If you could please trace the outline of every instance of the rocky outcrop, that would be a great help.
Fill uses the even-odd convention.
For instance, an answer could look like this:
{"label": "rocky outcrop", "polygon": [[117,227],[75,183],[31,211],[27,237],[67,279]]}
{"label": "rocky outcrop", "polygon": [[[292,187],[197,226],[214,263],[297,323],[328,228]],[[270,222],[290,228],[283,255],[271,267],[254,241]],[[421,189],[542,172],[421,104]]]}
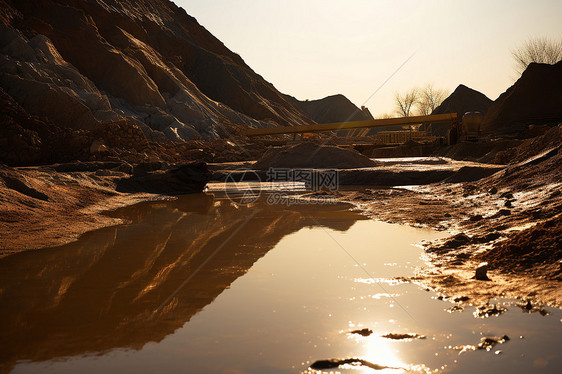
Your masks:
{"label": "rocky outcrop", "polygon": [[[235,138],[235,140],[217,139],[210,141],[200,139],[177,143],[161,142],[156,131],[146,131],[147,126],[140,122],[126,118],[113,122],[101,123],[91,130],[69,128],[56,125],[47,119],[30,114],[0,87],[0,163],[12,166],[24,166],[72,162],[76,161],[85,162],[120,162],[133,163],[162,162],[180,164],[193,161],[220,162],[255,160],[263,154],[267,146],[263,143],[254,141],[250,144],[246,139]],[[227,129],[231,133],[235,132],[234,124]]]}
{"label": "rocky outcrop", "polygon": [[139,173],[130,177],[121,179],[116,182],[116,190],[120,192],[145,192],[161,194],[182,194],[202,191],[209,180],[211,176],[206,164],[201,162],[185,164],[167,171],[143,172]]}
{"label": "rocky outcrop", "polygon": [[68,128],[55,125],[51,121],[30,114],[17,103],[10,95],[0,88],[0,162],[15,166],[44,164],[66,162],[73,160],[87,161],[102,156],[118,156],[124,152],[134,152],[142,157],[149,153],[153,153],[152,146],[142,130],[134,123],[127,119],[122,119],[116,122],[100,123],[94,128],[90,130]]}
{"label": "rocky outcrop", "polygon": [[180,8],[166,0],[118,1],[114,0],[98,1],[74,0],[62,2],[54,0],[20,1],[8,0],[0,3],[0,18],[3,24],[0,30],[0,86],[31,114],[46,117],[56,125],[78,129],[94,129],[100,124],[125,119],[137,124],[151,139],[182,141],[199,137],[216,138],[227,134],[226,128],[244,126],[258,127],[275,124],[296,124],[313,123],[309,118],[285,100],[276,89],[248,67],[240,57],[232,52]]}
{"label": "rocky outcrop", "polygon": [[484,131],[496,134],[503,134],[508,133],[521,135],[527,131],[528,125],[536,125],[548,123],[558,123],[562,121],[562,74],[562,60],[554,65],[531,63],[513,86],[499,96],[494,102],[486,115],[482,124]]}
{"label": "rocky outcrop", "polygon": [[[463,116],[466,112],[476,111],[485,115],[493,101],[481,93],[466,86],[461,84],[456,88],[454,92],[441,103],[432,113],[433,114],[456,113],[460,122]],[[436,136],[446,136],[450,125],[446,124],[432,124],[426,127],[430,133]]]}
{"label": "rocky outcrop", "polygon": [[98,123],[93,114],[97,110],[109,110],[110,106],[107,97],[103,97],[91,81],[82,76],[76,69],[64,61],[52,44],[50,40],[41,35],[37,35],[29,40],[19,32],[9,27],[3,26],[0,31],[2,48],[2,57],[0,61],[0,83],[5,90],[19,102],[24,104],[33,114],[46,117],[63,126],[74,128],[94,128]]}
{"label": "rocky outcrop", "polygon": [[309,100],[301,101],[293,97],[287,95],[285,96],[290,103],[318,123],[328,123],[354,121],[369,120],[374,118],[364,113],[347,98],[344,95],[338,94],[315,100]]}
{"label": "rocky outcrop", "polygon": [[[78,131],[66,128],[61,128],[44,119],[30,115],[4,91],[0,87],[0,161],[9,165],[29,165],[44,162],[54,161],[59,158],[59,152],[63,152],[71,158],[75,156],[88,145],[87,140],[83,141]],[[64,145],[61,149],[57,145]]]}

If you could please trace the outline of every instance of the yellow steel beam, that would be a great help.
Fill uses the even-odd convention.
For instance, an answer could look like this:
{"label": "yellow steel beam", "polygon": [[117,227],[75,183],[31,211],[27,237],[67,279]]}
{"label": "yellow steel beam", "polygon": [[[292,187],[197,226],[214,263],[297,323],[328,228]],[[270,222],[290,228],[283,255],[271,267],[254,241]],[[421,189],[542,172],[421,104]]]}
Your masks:
{"label": "yellow steel beam", "polygon": [[406,125],[410,125],[428,123],[440,123],[447,122],[454,123],[457,119],[457,113],[449,113],[445,114],[405,117],[382,119],[358,121],[308,125],[292,126],[285,126],[269,128],[243,129],[240,135],[245,135],[250,137],[255,136],[260,136],[280,134],[316,132],[341,130],[380,127]]}

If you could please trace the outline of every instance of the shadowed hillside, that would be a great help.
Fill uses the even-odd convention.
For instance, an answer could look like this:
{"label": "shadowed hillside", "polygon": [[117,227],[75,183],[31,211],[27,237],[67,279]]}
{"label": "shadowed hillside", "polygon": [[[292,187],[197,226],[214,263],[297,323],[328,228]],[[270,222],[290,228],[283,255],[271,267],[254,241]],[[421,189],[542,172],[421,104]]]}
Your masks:
{"label": "shadowed hillside", "polygon": [[262,126],[269,124],[295,124],[312,123],[310,119],[292,105],[271,85],[244,63],[241,57],[231,51],[182,9],[166,0],[114,1],[72,0],[68,1],[46,0],[20,1],[9,0],[0,3],[0,54],[0,86],[31,114],[46,117],[57,125],[79,129],[93,129],[101,123],[113,122],[126,118],[134,122],[150,137],[156,139],[187,140],[195,137],[214,138],[225,134],[224,127],[234,129],[239,125]]}
{"label": "shadowed hillside", "polygon": [[484,119],[482,126],[485,131],[495,133],[513,133],[520,134],[526,131],[528,125],[549,123],[556,124],[562,122],[562,60],[554,65],[531,63],[514,85],[509,88],[494,101]]}
{"label": "shadowed hillside", "polygon": [[[441,103],[431,114],[457,113],[459,121],[461,120],[465,112],[477,111],[485,115],[492,102],[487,96],[462,84],[456,88],[454,92]],[[450,125],[444,124],[433,124],[428,126],[428,130],[434,135],[439,136],[446,136]]]}
{"label": "shadowed hillside", "polygon": [[285,98],[294,106],[318,123],[326,123],[352,121],[370,120],[371,118],[365,114],[347,98],[340,94],[324,97],[323,99],[301,101],[291,96],[285,95]]}

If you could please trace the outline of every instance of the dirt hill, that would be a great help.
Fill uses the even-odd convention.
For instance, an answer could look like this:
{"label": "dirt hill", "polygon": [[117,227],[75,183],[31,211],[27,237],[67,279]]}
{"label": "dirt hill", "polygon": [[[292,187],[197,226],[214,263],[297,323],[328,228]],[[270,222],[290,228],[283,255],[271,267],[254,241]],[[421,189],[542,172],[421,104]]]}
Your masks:
{"label": "dirt hill", "polygon": [[318,123],[326,123],[352,121],[368,120],[372,118],[365,114],[347,98],[344,95],[338,94],[315,100],[309,100],[301,101],[293,97],[286,95],[285,98],[294,106]]}
{"label": "dirt hill", "polygon": [[557,123],[562,121],[562,60],[554,65],[531,63],[516,82],[495,100],[484,119],[483,126],[484,130],[491,133],[511,133],[520,134],[526,131],[529,124]]}
{"label": "dirt hill", "polygon": [[269,150],[254,164],[254,168],[258,170],[267,170],[270,168],[279,168],[338,169],[347,169],[371,167],[377,166],[378,163],[354,150],[344,149],[332,146],[320,145],[312,143],[302,143],[281,148],[274,148]]}
{"label": "dirt hill", "polygon": [[131,1],[41,0],[29,1],[7,0],[0,3],[0,86],[31,114],[46,117],[55,124],[78,129],[92,129],[101,123],[115,121],[127,118],[140,126],[147,135],[179,141],[196,137],[215,138],[224,134],[223,125],[246,125],[260,127],[273,123],[282,124],[292,123],[296,124],[313,123],[310,119],[292,105],[269,83],[256,73],[236,54],[231,51],[181,8],[166,0],[145,0]]}
{"label": "dirt hill", "polygon": [[[477,111],[485,114],[488,110],[492,102],[488,97],[481,93],[466,86],[461,84],[456,88],[454,92],[439,105],[431,114],[457,113],[459,121],[465,113],[471,111]],[[434,124],[427,127],[432,134],[438,136],[446,136],[448,130],[450,126],[446,124]]]}

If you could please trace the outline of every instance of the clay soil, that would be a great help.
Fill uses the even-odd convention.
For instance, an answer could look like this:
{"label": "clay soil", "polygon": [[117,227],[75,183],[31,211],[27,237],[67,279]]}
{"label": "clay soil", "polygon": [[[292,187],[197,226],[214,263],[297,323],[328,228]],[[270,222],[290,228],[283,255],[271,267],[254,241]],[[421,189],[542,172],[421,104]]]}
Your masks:
{"label": "clay soil", "polygon": [[[428,267],[409,280],[440,291],[444,297],[457,302],[461,308],[465,303],[486,304],[492,298],[502,296],[519,298],[528,310],[535,311],[534,304],[562,306],[562,154],[559,147],[555,147],[521,163],[510,165],[501,171],[475,182],[450,184],[442,183],[413,188],[367,189],[363,191],[340,191],[338,195],[340,199],[352,202],[372,218],[385,221],[449,231],[453,235],[441,241],[424,243],[428,258]],[[483,262],[487,262],[489,282],[475,279],[475,269]]]}
{"label": "clay soil", "polygon": [[48,168],[30,168],[16,169],[0,166],[0,257],[25,250],[36,249],[65,244],[76,239],[85,232],[122,223],[119,219],[110,217],[102,212],[149,199],[162,198],[161,196],[141,193],[120,193],[115,191],[115,181],[127,174],[119,172],[83,172],[59,173]]}

